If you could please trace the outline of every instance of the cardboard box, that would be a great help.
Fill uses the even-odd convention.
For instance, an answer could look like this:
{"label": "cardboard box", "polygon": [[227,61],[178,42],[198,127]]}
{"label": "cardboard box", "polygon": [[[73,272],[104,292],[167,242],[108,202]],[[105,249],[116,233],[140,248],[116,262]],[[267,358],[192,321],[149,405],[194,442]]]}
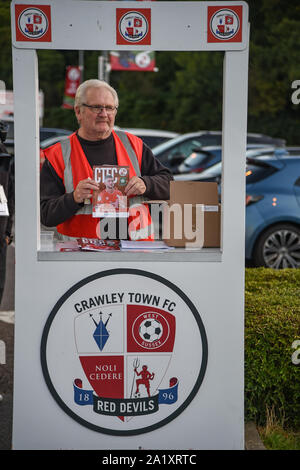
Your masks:
{"label": "cardboard box", "polygon": [[220,247],[220,218],[221,208],[218,198],[218,183],[210,182],[176,181],[171,181],[170,186],[170,201],[148,201],[148,203],[163,203],[163,226],[162,237],[167,245],[177,247]]}

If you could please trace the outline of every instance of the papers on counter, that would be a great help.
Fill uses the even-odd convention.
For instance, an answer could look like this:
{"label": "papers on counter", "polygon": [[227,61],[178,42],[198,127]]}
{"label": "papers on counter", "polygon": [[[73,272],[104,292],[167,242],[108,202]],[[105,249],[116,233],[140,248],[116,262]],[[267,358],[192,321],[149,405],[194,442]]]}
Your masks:
{"label": "papers on counter", "polygon": [[173,247],[169,247],[165,242],[160,240],[154,241],[137,241],[121,240],[121,250],[167,250],[175,248]]}
{"label": "papers on counter", "polygon": [[88,239],[83,238],[72,241],[66,242],[60,242],[56,244],[56,250],[61,251],[121,251],[143,251],[168,250],[175,248],[167,246],[165,242],[160,240],[154,241],[149,241],[110,240]]}
{"label": "papers on counter", "polygon": [[2,185],[0,185],[0,216],[9,216],[8,206],[7,203],[7,199],[5,194],[4,189]]}

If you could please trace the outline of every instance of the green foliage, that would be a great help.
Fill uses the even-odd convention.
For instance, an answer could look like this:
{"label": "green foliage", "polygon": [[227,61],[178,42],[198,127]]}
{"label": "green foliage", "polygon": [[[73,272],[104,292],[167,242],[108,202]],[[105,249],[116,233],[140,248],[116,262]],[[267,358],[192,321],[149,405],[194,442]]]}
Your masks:
{"label": "green foliage", "polygon": [[263,427],[258,426],[258,431],[263,442],[265,446],[268,450],[300,450],[300,432],[298,431],[296,432],[290,429],[286,428],[282,422],[279,422],[277,418],[274,413],[274,406],[272,409],[268,409],[266,425]]}
{"label": "green foliage", "polygon": [[291,357],[293,352],[292,345],[295,340],[300,338],[300,270],[295,269],[275,270],[263,268],[246,269],[245,306],[245,413],[246,419],[255,421],[261,425],[266,425],[267,411],[272,408],[277,419],[284,422],[288,426],[300,429],[300,382],[299,365],[293,364]]}
{"label": "green foliage", "polygon": [[276,428],[266,433],[262,432],[261,434],[262,440],[265,446],[269,450],[300,450],[300,434],[298,433],[288,432],[281,428],[276,429]]}
{"label": "green foliage", "polygon": [[[157,128],[182,132],[196,131],[202,129],[221,129],[222,121],[222,70],[223,54],[218,52],[156,52],[157,73],[145,72],[110,72],[110,82],[118,90],[120,97],[120,106],[116,124],[126,127],[136,127]],[[248,132],[267,133],[272,136],[285,138],[290,145],[299,143],[300,105],[292,104],[291,97],[294,91],[291,87],[293,81],[300,80],[300,63],[298,59],[300,47],[300,3],[282,0],[248,0],[249,10],[250,32]],[[45,102],[45,112],[44,125],[54,127],[76,125],[72,110],[61,111],[64,90],[65,66],[78,64],[78,51],[44,51],[38,51],[40,89],[44,90]],[[2,0],[0,6],[0,79],[5,81],[7,89],[12,89],[12,72],[10,18],[10,0]],[[84,51],[84,79],[98,77],[98,57],[103,51]]]}
{"label": "green foliage", "polygon": [[156,66],[160,69],[158,73],[147,72],[143,73],[139,72],[121,72],[113,71],[110,75],[110,82],[118,91],[120,102],[120,106],[117,117],[117,124],[124,127],[139,127],[175,130],[171,121],[173,114],[169,109],[172,98],[170,90],[177,68],[174,59],[174,54],[169,52],[156,52]]}
{"label": "green foliage", "polygon": [[12,89],[12,70],[11,47],[11,39],[10,16],[10,2],[7,0],[0,3],[0,68],[0,80],[4,81],[7,89]]}
{"label": "green foliage", "polygon": [[222,103],[222,66],[223,54],[217,52],[213,53],[203,52],[187,52],[176,54],[175,59],[178,69],[175,75],[175,79],[171,87],[171,91],[174,98],[169,106],[172,116],[173,128],[180,132],[190,132],[194,130],[207,129],[221,129]]}

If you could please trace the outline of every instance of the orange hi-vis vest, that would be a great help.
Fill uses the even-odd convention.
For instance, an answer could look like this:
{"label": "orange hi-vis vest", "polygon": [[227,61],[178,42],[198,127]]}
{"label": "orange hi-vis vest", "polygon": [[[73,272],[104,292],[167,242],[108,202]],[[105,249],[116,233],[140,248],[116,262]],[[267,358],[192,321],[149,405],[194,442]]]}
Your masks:
{"label": "orange hi-vis vest", "polygon": [[[85,155],[75,132],[61,141],[45,150],[46,157],[53,167],[59,177],[62,179],[67,193],[73,192],[80,181],[89,177],[93,180],[93,171]],[[114,139],[117,157],[118,166],[129,166],[129,178],[141,175],[141,166],[143,146],[142,140],[136,136],[122,131],[112,131]],[[92,218],[92,205],[88,204],[79,209],[75,215],[57,226],[58,232],[65,236],[79,238],[83,237],[90,238],[101,238],[100,231],[101,233],[99,218]],[[153,226],[149,210],[147,205],[143,203],[144,198],[140,196],[129,197],[129,209],[128,226],[129,238],[132,240],[154,240]]]}

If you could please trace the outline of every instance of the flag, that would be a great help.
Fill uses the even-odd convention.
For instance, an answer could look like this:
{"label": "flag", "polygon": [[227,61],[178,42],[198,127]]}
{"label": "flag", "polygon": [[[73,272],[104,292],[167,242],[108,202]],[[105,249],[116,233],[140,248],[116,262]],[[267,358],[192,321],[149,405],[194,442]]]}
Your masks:
{"label": "flag", "polygon": [[67,66],[66,71],[65,86],[63,103],[62,107],[68,109],[72,109],[74,105],[74,100],[76,92],[77,89],[81,81],[81,68],[78,66]]}
{"label": "flag", "polygon": [[116,52],[110,51],[110,65],[112,71],[145,71],[155,71],[155,52],[147,51],[120,51]]}

